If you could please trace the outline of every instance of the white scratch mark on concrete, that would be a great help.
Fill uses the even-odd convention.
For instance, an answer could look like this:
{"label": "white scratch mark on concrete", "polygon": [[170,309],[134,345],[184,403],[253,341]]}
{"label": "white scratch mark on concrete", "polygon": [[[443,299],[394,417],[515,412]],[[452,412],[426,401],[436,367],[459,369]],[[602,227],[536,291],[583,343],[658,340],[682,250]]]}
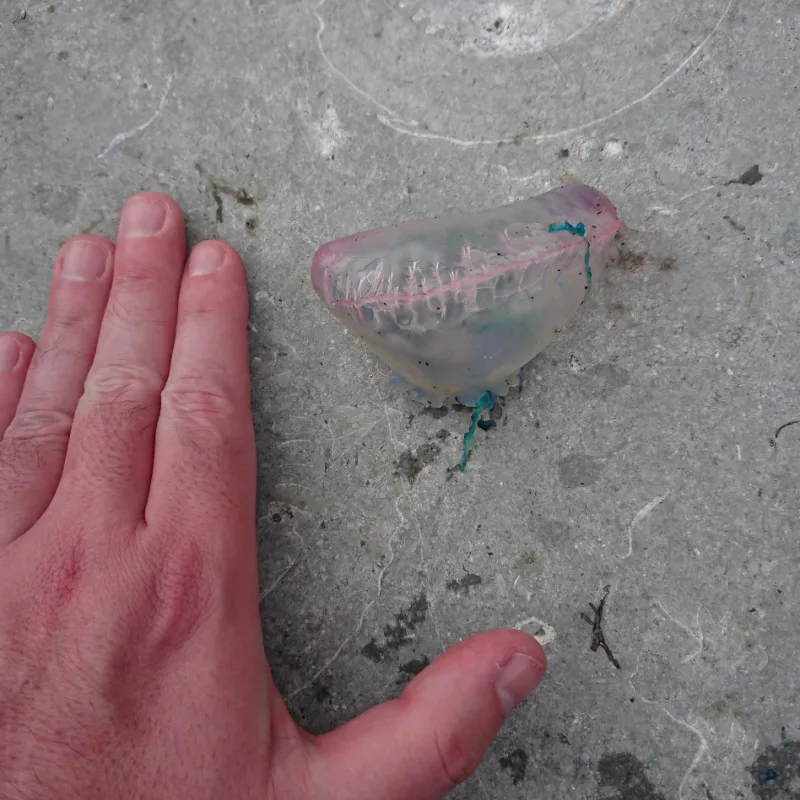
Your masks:
{"label": "white scratch mark on concrete", "polygon": [[737,460],[740,461],[742,460],[741,448],[738,444],[736,445],[737,451]]}
{"label": "white scratch mark on concrete", "polygon": [[296,529],[293,523],[291,529],[292,535],[299,541],[301,552],[296,558],[291,558],[288,566],[284,568],[268,587],[261,591],[260,598],[263,602],[280,584],[288,574],[302,559],[302,552],[304,548],[304,541]]}
{"label": "white scratch mark on concrete", "polygon": [[367,614],[381,595],[384,576],[394,561],[395,555],[393,543],[406,520],[399,508],[399,503],[407,494],[403,494],[395,500],[395,508],[401,520],[401,524],[397,526],[387,542],[388,558],[385,564],[378,573],[376,593],[363,609],[353,632],[347,636],[337,648],[329,659],[301,686],[287,696],[286,701],[290,701],[314,683],[321,675],[325,673],[338,658],[344,649],[360,632],[363,627]]}
{"label": "white scratch mark on concrete", "polygon": [[717,32],[731,9],[734,0],[729,0],[719,19],[710,32],[673,71],[666,76],[647,92],[634,100],[607,114],[582,124],[554,132],[509,138],[471,140],[417,129],[419,123],[401,119],[390,109],[359,87],[339,70],[334,65],[324,50],[321,39],[326,25],[319,11],[327,0],[321,0],[313,11],[319,23],[316,40],[320,54],[332,72],[338,76],[356,93],[376,106],[382,113],[378,114],[378,121],[399,133],[420,138],[444,141],[461,147],[488,146],[524,141],[537,142],[561,138],[602,124],[623,114],[633,108],[647,101],[681,73],[697,56]]}
{"label": "white scratch mark on concrete", "polygon": [[680,209],[675,207],[681,205],[687,200],[699,195],[712,191],[717,190],[719,186],[712,185],[686,194],[676,200],[669,206],[655,205],[657,206],[650,206],[647,210],[670,216],[679,213]]}
{"label": "white scratch mark on concrete", "polygon": [[647,704],[655,705],[673,722],[697,737],[699,743],[691,762],[683,776],[678,787],[678,800],[683,800],[685,784],[702,759],[710,750],[707,740],[698,727],[676,716],[661,704],[646,697],[636,689],[633,680],[640,670],[641,653],[639,653],[635,669],[628,678],[628,683],[634,694]]}
{"label": "white scratch mark on concrete", "polygon": [[699,742],[698,746],[692,761],[683,776],[678,788],[678,800],[683,800],[684,795],[683,791],[687,781],[704,756],[709,750],[708,743],[702,732],[695,726],[686,721],[678,718],[665,708],[661,710],[674,722],[696,736]]}
{"label": "white scratch mark on concrete", "polygon": [[[309,165],[311,174],[313,178],[313,185],[320,202],[319,208],[322,212],[326,235],[328,239],[332,239],[330,230],[326,205],[320,186],[319,178],[315,166],[315,154],[308,136],[303,132],[303,139],[312,158]],[[303,116],[306,122],[306,127],[309,127],[309,121],[311,114],[310,91],[310,70],[307,57],[305,60],[305,68],[306,76],[301,78],[305,84],[306,92],[305,100],[299,99],[297,103],[298,112]],[[284,292],[289,280],[281,289],[281,294]],[[323,147],[320,143],[320,150]]]}
{"label": "white scratch mark on concrete", "polygon": [[326,26],[324,20],[319,12],[327,0],[321,0],[312,11],[318,22],[318,29],[316,35],[316,42],[320,54],[330,70],[342,80],[356,93],[380,109],[386,114],[394,116],[394,112],[355,84],[343,73],[334,65],[324,50],[321,39]]}
{"label": "white scratch mark on concrete", "polygon": [[553,626],[535,616],[529,616],[515,623],[512,628],[516,630],[521,630],[526,626],[534,624],[538,625],[542,632],[532,634],[543,647],[553,642],[557,638],[557,634]]}
{"label": "white scratch mark on concrete", "polygon": [[167,79],[166,86],[156,110],[152,116],[144,123],[129,130],[118,134],[114,136],[102,152],[96,157],[99,159],[104,157],[123,142],[142,132],[153,124],[162,112],[165,106],[174,81],[174,74],[170,74]]}
{"label": "white scratch mark on concrete", "polygon": [[664,606],[660,600],[655,601],[665,616],[675,623],[697,642],[697,649],[693,652],[685,656],[681,659],[681,663],[687,663],[700,655],[704,647],[704,637],[699,618],[701,607],[698,607],[695,617],[694,630],[671,614]]}
{"label": "white scratch mark on concrete", "polygon": [[642,520],[646,517],[669,496],[669,490],[666,493],[655,498],[637,512],[633,519],[626,529],[626,533],[628,537],[628,552],[620,558],[626,559],[632,555],[633,531],[634,527]]}
{"label": "white scratch mark on concrete", "polygon": [[486,800],[490,800],[490,797],[486,788],[479,774],[476,773],[476,779],[479,786]]}
{"label": "white scratch mark on concrete", "polygon": [[421,565],[425,572],[427,581],[426,590],[426,595],[428,599],[428,603],[429,615],[439,646],[440,653],[445,651],[445,646],[438,627],[435,616],[435,609],[433,599],[433,594],[430,589],[430,576],[429,563],[426,559],[427,542],[425,538],[417,515],[412,505],[410,511],[417,529],[420,546],[420,555]]}

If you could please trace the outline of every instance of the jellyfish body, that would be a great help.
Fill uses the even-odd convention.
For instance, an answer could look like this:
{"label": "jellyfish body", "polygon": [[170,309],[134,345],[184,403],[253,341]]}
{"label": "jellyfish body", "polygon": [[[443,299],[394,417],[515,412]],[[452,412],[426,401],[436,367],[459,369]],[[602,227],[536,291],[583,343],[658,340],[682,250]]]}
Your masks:
{"label": "jellyfish body", "polygon": [[623,225],[612,202],[597,190],[585,185],[570,185],[504,207],[413,221],[360,233],[322,245],[313,258],[311,272],[313,286],[331,313],[363,341],[394,370],[393,382],[411,389],[417,399],[439,406],[452,400],[473,406],[486,390],[503,397],[518,382],[521,368],[546,347],[581,306],[593,282],[603,274],[615,234]]}

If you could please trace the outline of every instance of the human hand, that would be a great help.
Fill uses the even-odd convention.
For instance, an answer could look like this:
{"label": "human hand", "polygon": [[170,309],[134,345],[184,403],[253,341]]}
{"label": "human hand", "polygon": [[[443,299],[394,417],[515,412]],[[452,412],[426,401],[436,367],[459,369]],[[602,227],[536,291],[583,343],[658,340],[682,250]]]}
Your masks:
{"label": "human hand", "polygon": [[331,733],[314,737],[296,727],[269,676],[260,627],[255,532],[255,442],[251,415],[247,337],[248,297],[239,256],[224,242],[203,242],[186,258],[184,224],[178,205],[160,194],[134,196],[123,209],[117,244],[86,234],[66,242],[56,259],[46,323],[38,346],[19,332],[0,336],[0,796],[6,800],[29,798],[214,798],[392,800],[439,798],[472,773],[508,714],[540,682],[547,661],[537,641],[519,631],[501,630],[479,634],[452,647],[410,683],[400,698],[379,705]]}

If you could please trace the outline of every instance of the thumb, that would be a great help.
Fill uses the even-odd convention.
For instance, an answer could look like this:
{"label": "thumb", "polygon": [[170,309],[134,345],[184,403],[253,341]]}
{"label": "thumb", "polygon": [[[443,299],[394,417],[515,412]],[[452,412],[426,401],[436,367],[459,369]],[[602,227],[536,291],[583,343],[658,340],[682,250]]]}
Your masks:
{"label": "thumb", "polygon": [[510,713],[540,682],[546,670],[546,655],[537,641],[526,634],[512,630],[497,630],[476,635],[453,646],[416,677],[399,698],[377,706],[332,733],[316,738],[312,772],[323,778],[319,796],[352,800],[438,800],[475,771],[489,746]]}

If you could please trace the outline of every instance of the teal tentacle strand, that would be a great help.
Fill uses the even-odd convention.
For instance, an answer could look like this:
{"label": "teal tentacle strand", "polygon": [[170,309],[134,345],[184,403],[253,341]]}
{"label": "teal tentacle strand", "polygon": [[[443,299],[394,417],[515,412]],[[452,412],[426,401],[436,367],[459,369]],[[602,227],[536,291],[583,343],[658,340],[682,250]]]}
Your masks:
{"label": "teal tentacle strand", "polygon": [[476,405],[471,415],[471,423],[469,428],[463,438],[463,451],[460,468],[463,473],[466,469],[466,465],[470,444],[475,435],[479,420],[482,414],[485,410],[489,410],[494,406],[496,398],[492,392],[487,390],[480,395],[476,401]]}
{"label": "teal tentacle strand", "polygon": [[590,244],[585,235],[586,231],[584,223],[580,222],[574,226],[567,221],[561,223],[551,223],[548,229],[549,232],[558,232],[565,231],[577,236],[583,237],[587,245],[584,259],[587,282],[591,287],[592,275],[590,264]]}

